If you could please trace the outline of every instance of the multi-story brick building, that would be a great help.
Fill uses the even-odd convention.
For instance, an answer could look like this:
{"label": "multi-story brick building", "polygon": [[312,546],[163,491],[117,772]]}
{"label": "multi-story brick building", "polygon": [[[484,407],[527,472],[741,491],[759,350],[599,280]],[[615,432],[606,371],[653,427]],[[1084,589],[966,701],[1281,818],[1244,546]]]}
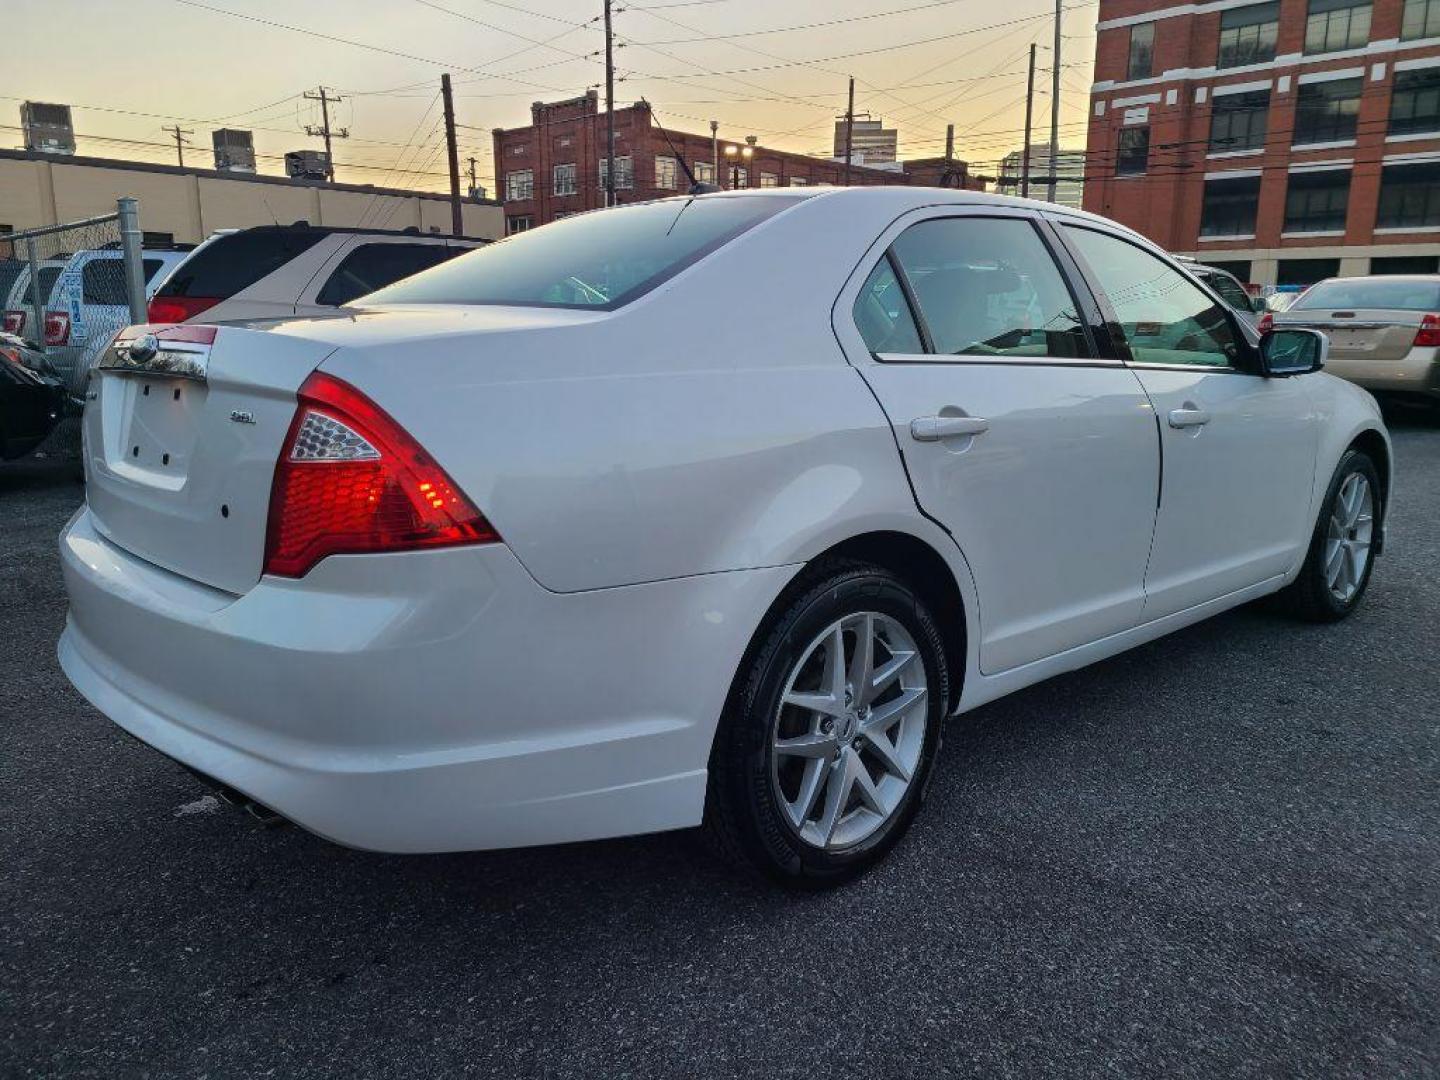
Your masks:
{"label": "multi-story brick building", "polygon": [[1170,250],[1229,267],[1244,281],[1301,285],[1334,274],[1435,271],[1440,264],[1440,0],[1101,0],[1089,126],[1084,207],[1133,226]]}
{"label": "multi-story brick building", "polygon": [[[507,233],[532,228],[572,213],[602,207],[605,199],[606,117],[593,90],[583,96],[559,102],[532,104],[532,125],[493,131],[496,178],[505,213]],[[699,180],[730,187],[796,186],[845,183],[845,163],[770,149],[760,145],[660,128],[654,124],[650,108],[643,102],[615,110],[616,199],[621,204],[683,193],[689,185],[675,155],[683,155]],[[853,164],[848,172],[851,185],[959,182],[957,186],[972,186],[964,162],[930,159],[917,163],[913,180],[906,166],[891,164],[882,168]]]}

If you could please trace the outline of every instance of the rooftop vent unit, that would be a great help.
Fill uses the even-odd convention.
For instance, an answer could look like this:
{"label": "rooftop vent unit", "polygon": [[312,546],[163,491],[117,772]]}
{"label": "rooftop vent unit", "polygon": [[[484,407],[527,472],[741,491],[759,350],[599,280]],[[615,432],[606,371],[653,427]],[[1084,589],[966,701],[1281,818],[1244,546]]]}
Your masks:
{"label": "rooftop vent unit", "polygon": [[324,181],[328,175],[328,157],[323,151],[311,150],[288,151],[285,155],[286,174],[291,178]]}
{"label": "rooftop vent unit", "polygon": [[228,129],[216,129],[212,134],[215,167],[217,171],[252,174],[256,172],[255,157],[252,132],[246,130]]}
{"label": "rooftop vent unit", "polygon": [[20,108],[25,150],[59,154],[74,154],[76,146],[69,105],[44,103],[25,101]]}

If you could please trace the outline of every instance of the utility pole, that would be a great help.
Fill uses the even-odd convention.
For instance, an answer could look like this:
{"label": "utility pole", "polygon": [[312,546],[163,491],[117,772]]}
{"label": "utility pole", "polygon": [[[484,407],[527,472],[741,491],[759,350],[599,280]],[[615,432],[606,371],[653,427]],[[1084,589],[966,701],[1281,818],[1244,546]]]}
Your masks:
{"label": "utility pole", "polygon": [[187,142],[183,137],[193,133],[193,129],[181,129],[178,124],[171,127],[162,128],[162,130],[172,133],[176,144],[177,152],[178,164],[183,167],[184,163],[183,150]]}
{"label": "utility pole", "polygon": [[1020,186],[1020,196],[1025,198],[1029,196],[1030,163],[1031,159],[1031,135],[1037,46],[1033,42],[1029,48],[1029,65],[1028,70],[1024,133]]}
{"label": "utility pole", "polygon": [[947,124],[945,150],[945,156],[947,163],[953,161],[954,153],[954,123]]}
{"label": "utility pole", "polygon": [[612,0],[604,0],[605,65],[606,105],[607,118],[606,125],[606,170],[605,203],[607,207],[615,205],[615,143],[614,120],[614,74],[612,18]]}
{"label": "utility pole", "polygon": [[854,92],[854,79],[852,76],[849,80],[845,135],[845,156],[844,185],[849,186],[851,182],[851,173],[853,150]]}
{"label": "utility pole", "polygon": [[717,187],[720,186],[719,181],[720,174],[719,167],[718,136],[718,121],[712,119],[709,123],[712,137],[712,165],[713,173],[712,182],[716,183]]}
{"label": "utility pole", "polygon": [[460,188],[456,130],[450,74],[442,73],[441,84],[450,185],[450,196],[452,216],[452,236],[463,236],[463,219],[460,200]]}
{"label": "utility pole", "polygon": [[1058,142],[1060,103],[1060,85],[1062,0],[1055,0],[1055,12],[1052,59],[1050,145],[1048,176],[1048,200],[1052,202],[1056,200],[1057,185],[1056,180],[1059,149]]}
{"label": "utility pole", "polygon": [[331,129],[327,105],[344,100],[338,96],[328,95],[327,88],[321,85],[315,93],[303,92],[303,98],[320,102],[322,113],[322,122],[321,126],[306,125],[305,132],[309,137],[322,137],[324,141],[326,160],[327,178],[332,184],[335,180],[332,147],[332,138],[347,138],[349,133],[347,128]]}

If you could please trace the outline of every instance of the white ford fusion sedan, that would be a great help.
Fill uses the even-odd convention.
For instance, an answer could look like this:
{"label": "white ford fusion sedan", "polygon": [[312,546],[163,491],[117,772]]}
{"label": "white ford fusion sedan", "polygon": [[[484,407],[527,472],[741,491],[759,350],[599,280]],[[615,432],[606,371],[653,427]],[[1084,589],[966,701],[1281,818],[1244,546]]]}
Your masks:
{"label": "white ford fusion sedan", "polygon": [[246,798],[342,844],[396,852],[499,848],[702,826],[719,851],[784,883],[839,882],[881,857],[910,825],[930,781],[943,721],[995,698],[1278,590],[1303,617],[1338,620],[1359,604],[1384,537],[1392,452],[1371,396],[1322,372],[1325,339],[1308,329],[1254,336],[1218,297],[1143,238],[1101,218],[1036,203],[947,190],[871,188],[746,191],[661,200],[574,217],[476,251],[373,294],[333,318],[125,330],[93,371],[85,420],[87,500],[60,537],[71,608],[58,655],[74,686],[127,732]]}

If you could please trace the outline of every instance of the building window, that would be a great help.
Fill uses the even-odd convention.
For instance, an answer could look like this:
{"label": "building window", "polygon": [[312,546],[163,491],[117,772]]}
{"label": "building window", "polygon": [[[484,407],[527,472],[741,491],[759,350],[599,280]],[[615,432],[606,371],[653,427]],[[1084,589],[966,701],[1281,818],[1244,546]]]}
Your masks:
{"label": "building window", "polygon": [[656,156],[655,161],[655,186],[660,189],[667,190],[676,190],[678,186],[679,171],[677,158],[670,156]]}
{"label": "building window", "polygon": [[1323,171],[1293,173],[1290,177],[1285,206],[1284,232],[1344,231],[1350,183],[1350,169],[1328,169]]}
{"label": "building window", "polygon": [[1131,27],[1129,42],[1126,78],[1130,80],[1149,78],[1153,73],[1154,23],[1142,23]]}
{"label": "building window", "polygon": [[509,153],[513,156],[522,156],[526,154],[528,150],[528,146],[524,144],[514,144],[509,149]]}
{"label": "building window", "polygon": [[574,163],[556,165],[553,169],[553,195],[558,196],[574,195],[577,191],[577,168]]}
{"label": "building window", "polygon": [[1250,282],[1251,268],[1251,260],[1207,260],[1207,265],[1227,272],[1236,278],[1239,282],[1246,283]]}
{"label": "building window", "polygon": [[1440,256],[1392,256],[1372,258],[1370,265],[1370,275],[1388,275],[1435,274],[1440,271]]}
{"label": "building window", "polygon": [[809,185],[809,180],[803,177],[793,176],[789,180],[789,186],[794,187],[803,187]]}
{"label": "building window", "polygon": [[762,171],[759,175],[759,186],[762,188],[771,188],[779,186],[779,176],[775,173]]}
{"label": "building window", "polygon": [[1307,19],[1304,52],[1310,54],[1365,47],[1368,42],[1371,22],[1371,0],[1310,0]]}
{"label": "building window", "polygon": [[693,163],[694,174],[698,183],[714,183],[715,177],[715,169],[713,163],[697,161]]}
{"label": "building window", "polygon": [[1210,180],[1205,181],[1200,234],[1208,237],[1229,236],[1253,236],[1255,232],[1256,212],[1261,178],[1257,176]]}
{"label": "building window", "polygon": [[1218,95],[1213,98],[1209,147],[1211,154],[1263,148],[1265,141],[1270,95],[1269,89],[1241,93]]}
{"label": "building window", "polygon": [[1279,5],[1278,0],[1222,11],[1217,64],[1218,69],[1268,62],[1275,58],[1278,27]]}
{"label": "building window", "polygon": [[1389,166],[1383,168],[1377,220],[1377,228],[1406,228],[1440,226],[1440,162],[1421,163]]}
{"label": "building window", "polygon": [[1440,0],[1405,0],[1403,11],[1401,35],[1402,40],[1410,40],[1440,36]]}
{"label": "building window", "polygon": [[1363,77],[1300,84],[1298,93],[1293,141],[1295,145],[1346,141],[1354,139],[1363,85]]}
{"label": "building window", "polygon": [[533,198],[533,171],[529,169],[507,172],[505,179],[505,201],[523,201]]}
{"label": "building window", "polygon": [[1115,174],[1119,176],[1143,174],[1147,171],[1150,136],[1149,127],[1127,127],[1120,131],[1117,149]]}
{"label": "building window", "polygon": [[[633,188],[633,158],[628,156],[616,156],[615,161],[616,171],[615,186],[616,190],[628,190]],[[603,157],[599,160],[599,185],[603,190],[606,186],[608,167],[608,159]]]}
{"label": "building window", "polygon": [[508,236],[527,231],[533,227],[533,216],[529,215],[512,215],[507,218],[506,230]]}
{"label": "building window", "polygon": [[1440,66],[1396,72],[1391,103],[1388,135],[1440,132]]}
{"label": "building window", "polygon": [[1277,270],[1277,285],[1289,285],[1308,286],[1325,279],[1339,276],[1339,258],[1298,258],[1279,260]]}

